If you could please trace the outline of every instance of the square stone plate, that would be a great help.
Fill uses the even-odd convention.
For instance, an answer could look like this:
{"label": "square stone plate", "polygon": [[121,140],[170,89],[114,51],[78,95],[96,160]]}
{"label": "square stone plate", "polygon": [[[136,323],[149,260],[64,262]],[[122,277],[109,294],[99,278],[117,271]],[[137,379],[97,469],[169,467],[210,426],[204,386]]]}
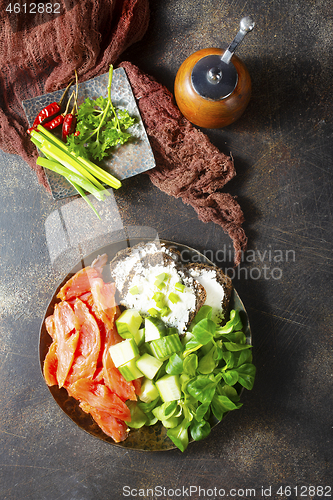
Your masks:
{"label": "square stone plate", "polygon": [[[110,150],[110,155],[101,161],[93,161],[119,179],[123,180],[149,170],[155,167],[155,160],[139,111],[126,73],[123,68],[116,68],[113,72],[111,91],[112,102],[116,108],[127,109],[130,115],[136,118],[135,124],[128,129],[132,137],[127,143]],[[100,96],[107,97],[108,72],[78,85],[78,106],[87,98],[95,99]],[[52,102],[59,102],[64,90],[57,91],[23,101],[22,104],[30,126],[32,125],[37,114],[46,106]],[[49,170],[45,169],[46,174],[51,190],[54,199],[60,199],[78,194],[65,178]],[[68,98],[75,89],[75,82],[66,94]],[[70,103],[70,111],[72,107]]]}

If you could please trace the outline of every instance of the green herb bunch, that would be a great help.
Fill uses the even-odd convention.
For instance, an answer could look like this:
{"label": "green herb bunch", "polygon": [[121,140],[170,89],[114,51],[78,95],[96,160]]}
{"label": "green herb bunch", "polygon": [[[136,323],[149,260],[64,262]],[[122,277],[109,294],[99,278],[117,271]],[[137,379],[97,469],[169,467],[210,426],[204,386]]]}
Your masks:
{"label": "green herb bunch", "polygon": [[135,119],[129,115],[128,110],[115,109],[111,99],[111,88],[113,73],[113,68],[111,64],[109,72],[108,89],[108,97],[99,97],[95,99],[86,98],[84,102],[79,107],[78,112],[76,134],[70,135],[67,139],[67,145],[70,151],[81,157],[98,160],[102,160],[106,156],[110,156],[110,149],[119,144],[124,144],[130,139],[131,134],[126,130],[135,123]]}

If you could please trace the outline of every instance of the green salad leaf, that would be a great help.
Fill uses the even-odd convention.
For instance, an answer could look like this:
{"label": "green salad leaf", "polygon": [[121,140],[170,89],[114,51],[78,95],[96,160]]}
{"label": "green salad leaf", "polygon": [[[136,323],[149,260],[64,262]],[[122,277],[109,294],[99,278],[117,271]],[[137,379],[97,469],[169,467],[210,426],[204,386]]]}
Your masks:
{"label": "green salad leaf", "polygon": [[189,381],[186,388],[189,394],[199,401],[204,404],[210,403],[215,393],[217,383],[215,381],[214,376],[212,380],[210,377],[199,375],[198,376]]}
{"label": "green salad leaf", "polygon": [[183,452],[187,448],[189,441],[188,431],[187,429],[190,423],[185,418],[179,425],[167,431],[167,435],[176,446]]}
{"label": "green salad leaf", "polygon": [[195,340],[203,345],[207,344],[209,342],[213,339],[216,329],[216,323],[208,318],[204,318],[196,324],[193,328],[192,332],[195,339]]}
{"label": "green salad leaf", "polygon": [[[241,408],[240,393],[243,387],[251,391],[255,379],[256,369],[252,362],[252,356],[251,345],[247,343],[247,339],[244,333],[239,311],[233,309],[230,313],[230,319],[222,328],[210,319],[212,308],[204,305],[198,312],[182,342],[182,348],[165,359],[163,365],[155,376],[152,382],[170,377],[177,386],[178,395],[170,400],[164,399],[160,389],[158,397],[149,402],[130,403],[132,421],[131,426],[138,428],[144,425],[151,425],[159,421],[167,430],[167,435],[174,444],[183,452],[187,448],[190,438],[196,441],[206,438],[209,434],[215,419],[222,420],[229,412]],[[144,343],[140,350],[149,350],[149,343]],[[168,397],[173,391],[167,390]],[[136,404],[140,412],[134,410]]]}
{"label": "green salad leaf", "polygon": [[196,421],[198,420],[194,420],[191,422],[190,429],[191,437],[196,441],[198,441],[205,438],[209,435],[211,431],[211,428],[210,423],[204,420]]}
{"label": "green salad leaf", "polygon": [[173,375],[180,374],[184,371],[183,364],[183,359],[176,353],[175,353],[171,355],[165,368],[166,373]]}
{"label": "green salad leaf", "polygon": [[193,353],[191,353],[184,359],[183,363],[183,367],[184,373],[188,374],[190,377],[194,377],[196,373],[196,371],[198,367],[198,358],[197,354]]}

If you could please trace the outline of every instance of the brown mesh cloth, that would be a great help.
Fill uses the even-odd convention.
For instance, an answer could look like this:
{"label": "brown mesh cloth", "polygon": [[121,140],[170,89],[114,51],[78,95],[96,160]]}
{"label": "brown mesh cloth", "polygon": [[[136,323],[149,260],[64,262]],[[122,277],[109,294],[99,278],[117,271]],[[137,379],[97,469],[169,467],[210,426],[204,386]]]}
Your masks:
{"label": "brown mesh cloth", "polygon": [[[49,3],[55,6],[60,3],[59,13],[39,12],[25,14],[22,1],[21,13],[5,11],[10,2],[6,0],[0,0],[0,148],[6,152],[20,155],[36,172],[39,182],[49,189],[42,169],[36,166],[37,153],[26,132],[27,124],[21,101],[33,97],[65,87],[73,76],[75,68],[81,82],[107,72],[110,63],[115,64],[121,53],[129,46],[142,38],[147,29],[149,21],[149,0],[59,0]],[[30,8],[27,1],[26,8]]]}
{"label": "brown mesh cloth", "polygon": [[182,200],[193,207],[203,222],[214,222],[220,225],[223,229],[232,239],[235,251],[234,262],[236,266],[241,262],[242,252],[246,250],[247,238],[241,225],[244,221],[243,213],[236,199],[229,194],[221,191],[225,184],[236,175],[233,159],[219,151],[209,140],[207,136],[191,124],[180,112],[167,88],[139,70],[136,66],[128,62],[124,62],[119,65],[124,67],[131,83],[154,153],[156,161],[156,167],[148,173],[153,184],[166,193]]}
{"label": "brown mesh cloth", "polygon": [[[43,170],[36,165],[37,152],[26,133],[28,124],[20,101],[65,87],[74,74],[74,69],[78,71],[79,81],[84,81],[108,71],[110,62],[115,64],[124,50],[133,43],[141,39],[147,30],[149,21],[149,0],[59,0],[61,15],[43,13],[31,15],[6,12],[8,0],[0,0],[0,148],[6,152],[20,155],[35,171],[40,183],[49,189]],[[127,73],[139,106],[156,159],[156,168],[149,172],[150,179],[158,188],[172,196],[179,197],[194,208],[200,220],[207,222],[212,221],[220,225],[233,241],[235,252],[235,266],[240,263],[242,250],[246,250],[247,238],[241,226],[244,220],[243,213],[237,201],[229,194],[221,191],[223,187],[235,174],[232,158],[224,155],[210,142],[207,136],[194,127],[183,117],[174,103],[171,93],[163,86],[127,61],[123,65]]]}

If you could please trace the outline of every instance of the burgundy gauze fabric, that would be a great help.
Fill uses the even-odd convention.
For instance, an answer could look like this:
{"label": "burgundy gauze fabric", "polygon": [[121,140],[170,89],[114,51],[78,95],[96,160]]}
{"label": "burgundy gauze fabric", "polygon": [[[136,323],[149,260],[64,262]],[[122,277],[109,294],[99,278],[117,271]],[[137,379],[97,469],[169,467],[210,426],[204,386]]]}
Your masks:
{"label": "burgundy gauze fabric", "polygon": [[[20,155],[35,171],[40,183],[49,190],[43,169],[36,165],[37,151],[26,132],[28,126],[22,106],[21,101],[66,87],[76,68],[80,82],[107,72],[110,64],[116,64],[124,50],[143,37],[148,27],[149,19],[149,0],[59,0],[62,14],[57,16],[45,13],[19,15],[6,11],[7,0],[0,0],[0,148],[6,152]],[[172,94],[163,86],[129,62],[120,64],[125,68],[139,106],[143,121],[150,139],[156,161],[156,167],[148,173],[153,184],[170,195],[180,198],[195,209],[201,221],[218,223],[233,241],[235,252],[235,266],[241,262],[241,251],[246,249],[247,239],[242,226],[244,219],[242,210],[234,197],[222,191],[223,186],[236,174],[232,158],[221,153],[209,140],[207,136],[189,123],[181,114],[174,102]]]}
{"label": "burgundy gauze fabric", "polygon": [[183,202],[192,206],[197,213],[199,219],[205,222],[213,222],[220,225],[223,229],[232,239],[235,253],[234,262],[236,266],[241,262],[242,252],[246,250],[247,238],[241,225],[244,221],[243,213],[239,204],[234,197],[227,193],[221,191],[225,184],[236,175],[233,159],[219,151],[210,141],[206,135],[191,124],[180,112],[174,101],[173,96],[167,88],[148,75],[144,74],[138,67],[127,61],[120,64],[126,71],[139,107],[141,115],[155,155],[156,167],[148,172],[151,181],[160,189],[170,195],[181,198]]}
{"label": "burgundy gauze fabric", "polygon": [[[115,64],[121,53],[132,44],[142,38],[148,28],[149,20],[149,0],[60,0],[50,3],[55,10],[54,4],[60,4],[60,14],[46,12],[46,2],[44,12],[39,12],[36,6],[36,13],[24,13],[23,3],[15,5],[21,5],[21,13],[15,12],[10,13],[6,8],[10,3],[6,0],[0,0],[0,147],[3,151],[13,154],[19,154],[36,172],[39,182],[49,190],[43,169],[36,165],[37,151],[26,132],[28,126],[21,102],[23,100],[66,87],[74,75],[74,69],[78,71],[79,81],[85,81],[108,71],[110,63]],[[30,9],[30,3],[26,2],[26,8]]]}

